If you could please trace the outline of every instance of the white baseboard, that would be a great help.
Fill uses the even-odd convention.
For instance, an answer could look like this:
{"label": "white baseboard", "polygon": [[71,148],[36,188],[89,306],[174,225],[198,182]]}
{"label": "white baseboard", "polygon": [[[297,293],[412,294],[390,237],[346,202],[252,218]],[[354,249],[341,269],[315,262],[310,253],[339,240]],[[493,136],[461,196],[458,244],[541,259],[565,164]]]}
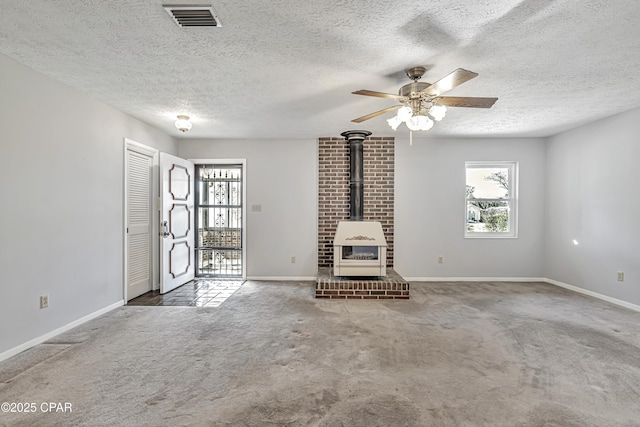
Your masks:
{"label": "white baseboard", "polygon": [[548,279],[542,278],[514,277],[403,277],[406,281],[425,282],[507,282],[544,282]]}
{"label": "white baseboard", "polygon": [[247,276],[246,280],[265,281],[315,281],[317,276]]}
{"label": "white baseboard", "polygon": [[550,279],[544,279],[545,282],[582,294],[606,301],[635,311],[640,312],[640,306],[635,304],[614,298],[595,292],[588,290],[572,285],[567,284],[562,282]]}
{"label": "white baseboard", "polygon": [[100,316],[108,312],[124,305],[124,301],[122,300],[111,305],[69,323],[63,326],[45,334],[20,345],[4,352],[0,354],[0,362],[20,353],[28,349],[44,342],[58,335],[84,323]]}

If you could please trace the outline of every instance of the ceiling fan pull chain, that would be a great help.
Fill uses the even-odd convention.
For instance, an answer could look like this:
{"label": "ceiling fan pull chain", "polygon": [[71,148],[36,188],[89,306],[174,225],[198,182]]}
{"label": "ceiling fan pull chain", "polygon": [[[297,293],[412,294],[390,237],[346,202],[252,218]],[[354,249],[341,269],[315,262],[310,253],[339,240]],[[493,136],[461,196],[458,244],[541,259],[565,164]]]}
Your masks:
{"label": "ceiling fan pull chain", "polygon": [[412,146],[412,130],[410,130],[410,146]]}

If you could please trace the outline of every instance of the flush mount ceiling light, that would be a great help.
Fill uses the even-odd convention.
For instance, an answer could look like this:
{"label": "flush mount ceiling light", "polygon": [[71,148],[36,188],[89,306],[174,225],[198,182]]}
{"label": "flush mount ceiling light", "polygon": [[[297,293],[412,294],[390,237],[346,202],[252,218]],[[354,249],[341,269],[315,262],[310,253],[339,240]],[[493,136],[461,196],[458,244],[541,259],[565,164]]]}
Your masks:
{"label": "flush mount ceiling light", "polygon": [[189,116],[183,115],[178,115],[176,120],[175,125],[178,130],[182,132],[186,132],[190,130],[192,128],[192,124],[189,120]]}
{"label": "flush mount ceiling light", "polygon": [[423,67],[415,67],[408,70],[405,74],[414,81],[399,88],[398,95],[367,90],[362,90],[351,92],[354,94],[395,99],[402,105],[393,106],[352,120],[352,122],[358,123],[398,109],[397,115],[386,121],[394,131],[404,122],[411,131],[428,130],[432,128],[435,122],[443,119],[448,107],[490,108],[498,98],[460,97],[440,96],[444,93],[477,76],[479,74],[459,68],[443,78],[432,84],[418,81],[427,70]]}

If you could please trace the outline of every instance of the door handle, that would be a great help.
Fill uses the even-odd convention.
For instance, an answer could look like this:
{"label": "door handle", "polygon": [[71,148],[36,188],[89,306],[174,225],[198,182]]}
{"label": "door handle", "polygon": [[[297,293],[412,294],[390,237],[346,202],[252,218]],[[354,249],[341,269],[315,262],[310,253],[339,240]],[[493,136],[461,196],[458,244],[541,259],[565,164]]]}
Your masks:
{"label": "door handle", "polygon": [[167,221],[163,221],[162,225],[163,229],[161,233],[160,232],[160,236],[165,238],[169,236],[170,234],[168,230],[168,225]]}

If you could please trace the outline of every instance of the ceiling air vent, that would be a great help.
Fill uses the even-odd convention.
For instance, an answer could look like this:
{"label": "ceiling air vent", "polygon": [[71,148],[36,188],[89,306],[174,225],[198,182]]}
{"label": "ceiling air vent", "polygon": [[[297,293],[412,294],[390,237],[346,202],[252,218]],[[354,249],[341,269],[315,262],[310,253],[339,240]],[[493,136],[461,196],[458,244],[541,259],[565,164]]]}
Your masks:
{"label": "ceiling air vent", "polygon": [[210,5],[162,5],[179,27],[220,27],[221,25],[219,19]]}

